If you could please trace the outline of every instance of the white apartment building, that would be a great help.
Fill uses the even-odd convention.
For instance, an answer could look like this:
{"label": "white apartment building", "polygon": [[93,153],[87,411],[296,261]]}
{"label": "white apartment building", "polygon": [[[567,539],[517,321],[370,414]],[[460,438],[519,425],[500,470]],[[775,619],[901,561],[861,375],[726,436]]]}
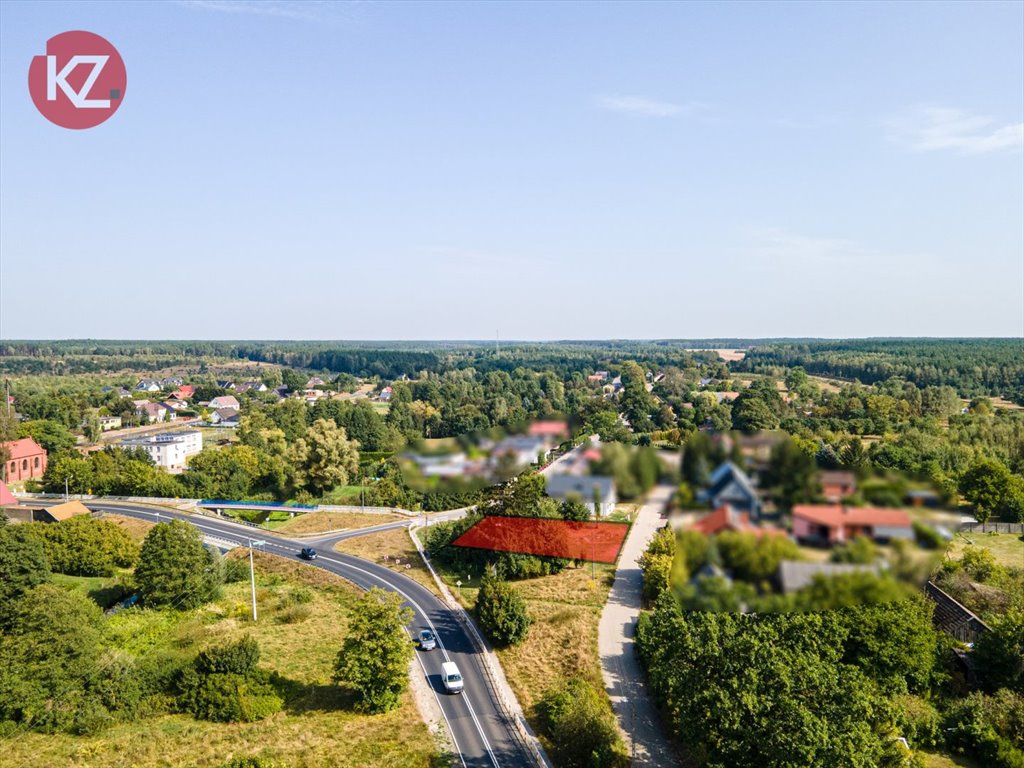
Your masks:
{"label": "white apartment building", "polygon": [[202,452],[202,433],[198,431],[180,431],[160,434],[153,436],[143,436],[121,440],[120,446],[127,449],[132,448],[141,448],[147,452],[157,466],[170,470],[179,470],[185,468],[187,457]]}

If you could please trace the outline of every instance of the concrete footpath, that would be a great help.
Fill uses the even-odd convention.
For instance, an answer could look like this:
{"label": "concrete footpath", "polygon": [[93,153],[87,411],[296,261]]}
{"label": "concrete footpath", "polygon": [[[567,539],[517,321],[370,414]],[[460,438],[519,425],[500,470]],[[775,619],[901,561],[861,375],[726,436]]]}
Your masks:
{"label": "concrete footpath", "polygon": [[633,759],[631,765],[658,768],[679,765],[676,756],[664,734],[655,708],[648,695],[643,672],[635,653],[634,636],[635,623],[640,611],[642,591],[642,575],[637,561],[658,528],[665,524],[664,509],[674,490],[672,486],[656,486],[640,510],[623,547],[611,592],[600,619],[598,640],[604,683]]}

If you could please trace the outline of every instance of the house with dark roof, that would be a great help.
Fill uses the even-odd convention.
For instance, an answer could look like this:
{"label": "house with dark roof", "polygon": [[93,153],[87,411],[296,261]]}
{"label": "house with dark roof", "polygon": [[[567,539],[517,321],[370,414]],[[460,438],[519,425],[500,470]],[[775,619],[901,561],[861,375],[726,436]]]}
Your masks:
{"label": "house with dark roof", "polygon": [[587,506],[591,513],[595,514],[595,491],[599,499],[599,505],[596,516],[603,517],[613,512],[617,498],[613,477],[592,475],[581,476],[565,474],[546,475],[546,491],[548,496],[559,501],[574,498]]}
{"label": "house with dark roof", "polygon": [[835,545],[851,540],[857,536],[865,536],[877,541],[884,542],[895,539],[912,540],[914,536],[911,519],[905,510],[868,507],[850,507],[837,504],[825,505],[795,505],[792,511],[794,536],[799,540],[818,544]]}
{"label": "house with dark roof", "polygon": [[45,473],[47,465],[47,451],[43,448],[31,437],[3,443],[3,447],[7,449],[8,457],[3,467],[3,479],[9,482],[17,482],[40,477]]}
{"label": "house with dark roof", "polygon": [[214,411],[209,416],[208,421],[210,424],[222,427],[237,427],[240,422],[240,412],[232,408],[222,408]]}
{"label": "house with dark roof", "polygon": [[727,505],[737,511],[747,513],[750,519],[756,521],[762,513],[762,504],[751,480],[743,470],[728,460],[717,467],[711,475],[709,487],[697,493],[697,501],[708,503],[715,509]]}

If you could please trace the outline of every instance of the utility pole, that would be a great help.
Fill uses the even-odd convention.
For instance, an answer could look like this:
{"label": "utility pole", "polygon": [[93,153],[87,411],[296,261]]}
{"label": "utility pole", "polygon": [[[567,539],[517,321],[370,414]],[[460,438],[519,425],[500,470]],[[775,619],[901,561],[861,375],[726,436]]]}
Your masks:
{"label": "utility pole", "polygon": [[6,406],[7,416],[10,420],[11,412],[10,384],[10,379],[5,379]]}
{"label": "utility pole", "polygon": [[254,623],[257,621],[257,612],[256,593],[254,573],[253,547],[258,546],[263,546],[267,543],[262,540],[256,541],[249,539],[249,550],[250,570],[251,586],[252,608],[252,619]]}
{"label": "utility pole", "polygon": [[65,481],[65,503],[69,502],[69,479],[71,479],[71,476],[66,476]]}

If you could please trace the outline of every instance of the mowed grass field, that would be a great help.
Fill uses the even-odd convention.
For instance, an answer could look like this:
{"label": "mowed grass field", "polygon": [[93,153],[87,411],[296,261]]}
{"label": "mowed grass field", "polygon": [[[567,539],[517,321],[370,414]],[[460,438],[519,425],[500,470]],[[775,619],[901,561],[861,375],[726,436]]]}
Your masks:
{"label": "mowed grass field", "polygon": [[366,528],[407,519],[400,515],[394,514],[375,514],[352,512],[333,512],[325,511],[300,514],[288,521],[276,527],[277,532],[285,534],[300,534]]}
{"label": "mowed grass field", "polygon": [[947,556],[951,559],[959,559],[962,555],[963,549],[971,544],[990,550],[1001,565],[1008,567],[1024,568],[1024,538],[1019,534],[993,533],[983,533],[976,531],[972,533],[959,533],[951,541],[947,550]]}
{"label": "mowed grass field", "polygon": [[[130,653],[194,654],[208,645],[233,641],[250,633],[261,646],[261,666],[280,674],[289,693],[284,711],[257,723],[222,724],[198,721],[187,715],[163,715],[118,725],[91,737],[27,733],[0,743],[4,767],[77,766],[92,768],[215,768],[238,756],[263,756],[290,768],[377,768],[428,768],[437,765],[437,749],[408,692],[397,711],[372,717],[355,713],[345,693],[331,682],[333,664],[345,634],[351,608],[360,593],[352,584],[324,571],[262,553],[256,553],[258,624],[249,620],[250,602],[248,582],[227,585],[222,598],[194,611],[178,613],[132,609],[108,618],[110,635]],[[302,617],[291,615],[290,593],[308,593]]]}

